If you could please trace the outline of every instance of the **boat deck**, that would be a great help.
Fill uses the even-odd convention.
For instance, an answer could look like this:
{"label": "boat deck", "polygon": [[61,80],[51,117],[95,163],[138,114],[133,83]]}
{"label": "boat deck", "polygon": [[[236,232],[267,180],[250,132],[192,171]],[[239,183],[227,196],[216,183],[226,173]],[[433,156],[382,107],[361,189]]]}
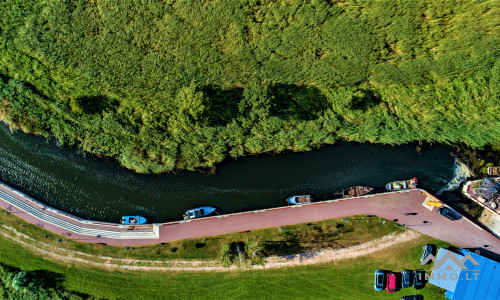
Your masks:
{"label": "boat deck", "polygon": [[[475,180],[473,181],[469,181],[465,183],[462,189],[463,194],[467,197],[480,205],[485,208],[489,211],[497,215],[500,215],[500,202],[499,200],[493,201],[497,204],[497,208],[493,209],[490,205],[491,201],[487,201],[483,198],[474,194],[473,190],[473,186],[477,184],[483,180]],[[496,177],[498,178],[492,178],[495,182],[500,182],[500,177]]]}

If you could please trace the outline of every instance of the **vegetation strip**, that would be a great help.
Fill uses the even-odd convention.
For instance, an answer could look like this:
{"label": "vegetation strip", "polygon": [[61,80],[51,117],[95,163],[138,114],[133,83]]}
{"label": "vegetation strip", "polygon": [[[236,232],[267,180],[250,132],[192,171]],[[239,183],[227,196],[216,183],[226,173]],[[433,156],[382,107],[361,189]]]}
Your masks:
{"label": "vegetation strip", "polygon": [[[341,299],[358,298],[376,298],[384,295],[373,290],[373,266],[381,269],[397,271],[404,269],[416,269],[429,267],[418,265],[423,243],[431,243],[446,247],[450,245],[422,236],[406,243],[392,246],[389,251],[379,251],[352,259],[340,260],[328,263],[286,268],[246,270],[226,272],[180,272],[129,271],[125,270],[111,272],[105,269],[86,267],[82,264],[77,264],[53,261],[22,247],[10,239],[2,238],[0,262],[9,265],[13,271],[27,270],[46,277],[50,286],[86,295],[85,299],[91,297],[99,299],[121,299],[141,293],[142,297],[154,299],[161,297],[176,298],[187,298],[194,295],[200,298],[211,299],[232,299],[236,297],[270,299],[288,298],[304,294],[308,297],[323,298],[333,297]],[[428,299],[444,299],[444,291],[431,285],[420,291]],[[398,299],[411,290],[403,290],[394,294],[394,299]],[[287,286],[296,277],[302,278],[300,285]],[[200,286],[212,286],[205,292]]]}
{"label": "vegetation strip", "polygon": [[306,151],[341,140],[394,144],[422,141],[465,144],[474,147],[490,145],[499,150],[500,124],[498,98],[500,94],[499,28],[496,22],[499,9],[495,0],[469,1],[439,1],[429,0],[405,1],[247,1],[153,1],[133,4],[111,1],[6,1],[0,8],[0,119],[27,132],[56,137],[61,144],[76,145],[87,153],[115,158],[124,166],[142,173],[160,173],[181,169],[212,168],[225,159],[261,153],[278,153],[286,151]]}
{"label": "vegetation strip", "polygon": [[[2,238],[7,238],[25,248],[30,249],[36,253],[60,262],[71,263],[81,263],[89,266],[107,269],[139,270],[146,271],[229,271],[239,269],[236,265],[229,268],[222,267],[217,260],[186,260],[158,261],[118,258],[98,256],[56,247],[47,244],[41,243],[19,232],[14,228],[3,225],[1,226],[12,234],[1,232]],[[281,256],[273,256],[266,259],[266,264],[255,266],[250,266],[250,268],[279,268],[299,265],[303,265],[323,263],[337,260],[354,258],[388,248],[392,246],[410,241],[417,238],[421,235],[412,231],[406,231],[401,233],[394,233],[376,240],[368,242],[347,248],[331,250],[325,249],[309,253],[303,253],[295,255]]]}

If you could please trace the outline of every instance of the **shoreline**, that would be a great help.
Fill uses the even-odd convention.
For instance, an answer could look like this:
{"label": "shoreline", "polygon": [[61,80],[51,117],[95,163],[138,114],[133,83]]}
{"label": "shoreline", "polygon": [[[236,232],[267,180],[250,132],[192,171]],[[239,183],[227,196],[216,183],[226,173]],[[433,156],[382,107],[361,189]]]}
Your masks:
{"label": "shoreline", "polygon": [[[147,245],[171,241],[259,229],[343,217],[362,214],[373,215],[399,223],[403,229],[408,228],[464,248],[478,248],[500,256],[500,240],[465,217],[455,221],[451,221],[438,214],[433,208],[425,205],[429,198],[444,203],[424,190],[418,189],[361,196],[357,197],[336,199],[295,206],[290,206],[210,217],[184,221],[139,225],[135,225],[132,230],[126,225],[74,219],[69,215],[47,208],[43,209],[37,201],[2,184],[0,188],[4,192],[35,209],[39,206],[36,212],[24,206],[24,210],[9,202],[15,200],[0,196],[0,206],[7,209],[10,205],[10,212],[38,226],[70,239],[84,242],[122,246]],[[404,215],[408,211],[418,212],[418,215]],[[67,224],[84,228],[86,232]],[[38,214],[44,212],[48,217]],[[56,223],[62,220],[66,223]],[[468,236],[467,241],[462,238]]]}
{"label": "shoreline", "polygon": [[[24,134],[28,134],[43,137],[48,141],[54,140],[58,147],[63,147],[72,148],[86,158],[101,161],[109,161],[117,163],[120,167],[130,171],[136,174],[155,174],[159,175],[164,174],[173,174],[186,171],[195,172],[208,176],[216,175],[218,168],[230,162],[234,162],[248,157],[263,156],[268,155],[273,156],[308,152],[343,143],[365,144],[377,146],[378,145],[385,146],[389,145],[394,146],[401,146],[408,145],[413,147],[419,157],[429,148],[437,144],[427,141],[412,141],[407,143],[395,144],[364,142],[355,142],[343,139],[339,139],[332,143],[327,143],[319,145],[312,145],[312,150],[300,151],[286,150],[278,152],[247,153],[247,154],[235,157],[226,156],[222,161],[218,162],[215,166],[194,168],[194,170],[177,168],[169,171],[158,173],[142,173],[123,165],[117,157],[105,155],[102,156],[86,152],[80,148],[78,143],[72,146],[61,144],[57,138],[51,134],[47,136],[40,133],[26,131],[23,127],[10,123],[4,119],[0,120],[9,127],[11,134],[18,130]],[[466,165],[471,171],[474,178],[478,178],[481,174],[481,169],[487,164],[500,164],[500,152],[493,149],[491,145],[485,145],[486,151],[482,148],[475,148],[468,146],[464,146],[458,143],[447,144],[438,142],[438,144],[451,146],[450,154]],[[494,162],[495,158],[498,161]]]}

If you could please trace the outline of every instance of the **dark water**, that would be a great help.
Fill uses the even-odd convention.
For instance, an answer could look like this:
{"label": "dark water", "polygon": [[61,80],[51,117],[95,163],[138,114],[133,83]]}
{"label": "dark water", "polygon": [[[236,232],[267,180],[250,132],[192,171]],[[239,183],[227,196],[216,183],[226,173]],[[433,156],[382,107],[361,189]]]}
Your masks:
{"label": "dark water", "polygon": [[58,148],[56,144],[41,137],[19,133],[11,134],[7,125],[0,123],[0,180],[51,206],[81,217],[96,220],[117,222],[122,215],[142,215],[156,222],[179,220],[185,210],[200,206],[215,206],[220,214],[286,205],[286,197],[298,194],[312,194],[315,199],[326,199],[345,188],[355,185],[367,185],[382,189],[386,182],[418,176],[420,186],[434,192],[442,188],[454,178],[456,165],[448,147],[440,145],[427,149],[419,157],[413,145],[395,147],[345,143],[306,153],[292,153],[275,156],[265,155],[245,158],[234,162],[228,162],[219,167],[215,176],[208,176],[195,172],[161,175],[139,175],[122,168],[115,162],[93,160],[82,156],[76,149]]}

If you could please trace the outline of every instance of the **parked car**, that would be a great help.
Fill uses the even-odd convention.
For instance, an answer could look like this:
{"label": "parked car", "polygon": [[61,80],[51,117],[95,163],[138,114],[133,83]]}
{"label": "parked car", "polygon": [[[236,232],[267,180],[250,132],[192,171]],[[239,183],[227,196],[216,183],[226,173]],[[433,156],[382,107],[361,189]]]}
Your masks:
{"label": "parked car", "polygon": [[438,209],[438,213],[451,220],[457,220],[461,218],[461,216],[460,215],[449,208],[445,207],[441,207]]}
{"label": "parked car", "polygon": [[[433,256],[435,249],[434,245],[430,244],[427,244],[423,246],[423,249],[422,254],[420,260],[421,263],[430,255],[432,254]],[[428,263],[427,261],[426,265]]]}
{"label": "parked car", "polygon": [[410,296],[405,296],[401,297],[401,300],[423,300],[423,296],[421,295],[408,295]]}
{"label": "parked car", "polygon": [[401,287],[404,288],[408,288],[410,286],[411,282],[411,272],[408,270],[403,270],[401,273],[402,277],[401,278]]}
{"label": "parked car", "polygon": [[423,288],[424,284],[425,276],[425,271],[421,270],[414,270],[413,273],[413,287],[418,290],[419,289]]}
{"label": "parked car", "polygon": [[385,284],[385,276],[384,271],[380,270],[376,270],[374,274],[374,288],[376,291],[380,291],[384,288]]}
{"label": "parked car", "polygon": [[389,273],[387,276],[387,292],[390,293],[394,293],[396,290],[396,274],[392,273]]}

